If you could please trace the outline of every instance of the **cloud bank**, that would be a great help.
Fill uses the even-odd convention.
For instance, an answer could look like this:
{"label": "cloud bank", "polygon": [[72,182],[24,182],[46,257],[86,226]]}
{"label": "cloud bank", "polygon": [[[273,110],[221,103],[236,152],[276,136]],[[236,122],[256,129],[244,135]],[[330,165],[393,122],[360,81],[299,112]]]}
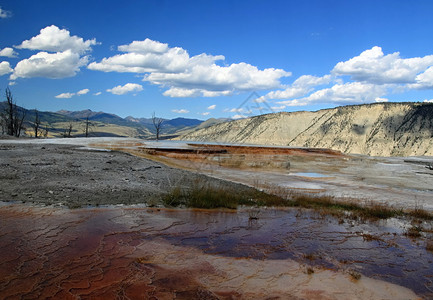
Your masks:
{"label": "cloud bank", "polygon": [[221,55],[210,55],[204,53],[191,57],[185,49],[178,47],[170,47],[166,44],[151,40],[146,38],[144,41],[134,41],[127,45],[118,46],[118,51],[125,52],[103,59],[99,62],[93,62],[87,67],[92,70],[107,72],[126,72],[144,74],[142,80],[168,89],[163,94],[170,97],[193,97],[202,96],[207,97],[226,96],[237,92],[270,89],[281,87],[280,79],[292,74],[281,69],[271,68],[260,70],[256,67],[243,62],[226,66],[222,66],[217,63],[226,59]]}
{"label": "cloud bank", "polygon": [[[290,84],[282,84],[281,80],[292,73],[279,68],[268,68],[262,69],[244,62],[225,64],[225,56],[202,53],[191,57],[186,49],[179,47],[171,47],[166,43],[148,39],[136,41],[117,47],[118,54],[92,62],[89,54],[94,46],[99,44],[95,38],[86,40],[52,24],[40,30],[39,34],[14,47],[38,52],[18,62],[14,68],[6,61],[0,62],[0,76],[8,74],[12,84],[16,79],[38,77],[58,79],[76,76],[84,66],[93,71],[139,74],[143,81],[163,88],[163,96],[180,98],[191,97],[216,97],[227,96],[243,92],[266,91],[265,95],[254,100],[258,104],[269,100],[271,106],[279,110],[289,106],[302,106],[316,103],[337,104],[352,104],[388,101],[387,95],[412,90],[433,89],[433,54],[421,57],[403,58],[398,51],[386,55],[378,45],[363,51],[359,55],[337,63],[327,74],[320,76],[304,74],[300,76]],[[143,90],[143,86],[135,83],[128,83],[105,90],[116,95],[139,92]],[[0,50],[0,56],[14,58],[18,55],[12,47],[6,47]],[[74,93],[61,93],[55,98],[67,98],[88,93],[88,88]],[[0,8],[0,18],[6,18],[11,14]],[[215,109],[215,105],[210,105],[207,110]]]}
{"label": "cloud bank", "polygon": [[[315,103],[342,104],[356,104],[389,101],[383,96],[393,93],[416,89],[433,89],[433,54],[422,57],[402,58],[399,52],[384,55],[381,47],[375,46],[346,61],[338,62],[328,75],[320,77],[305,75],[301,76],[284,90],[272,91],[257,100],[262,101],[279,99],[278,104],[286,106],[302,106]],[[320,87],[327,84],[328,87]]]}
{"label": "cloud bank", "polygon": [[[19,78],[26,78],[41,77],[53,79],[58,79],[75,76],[80,70],[80,68],[87,65],[90,57],[83,54],[91,51],[93,46],[98,44],[95,39],[87,40],[77,36],[72,36],[68,30],[64,29],[59,29],[56,25],[51,25],[40,30],[39,35],[35,36],[28,40],[23,41],[20,45],[14,47],[20,49],[38,50],[39,52],[26,59],[24,59],[17,63],[9,80],[15,80]],[[13,55],[12,48],[6,48],[2,50],[8,54]]]}

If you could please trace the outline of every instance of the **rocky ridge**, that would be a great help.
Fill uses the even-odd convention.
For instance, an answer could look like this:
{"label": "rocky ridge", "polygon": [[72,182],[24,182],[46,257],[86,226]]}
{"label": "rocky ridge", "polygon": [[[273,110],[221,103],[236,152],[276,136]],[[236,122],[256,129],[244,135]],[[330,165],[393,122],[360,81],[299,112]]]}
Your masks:
{"label": "rocky ridge", "polygon": [[433,156],[433,104],[408,102],[406,103],[381,103],[346,106],[312,112],[305,111],[289,113],[285,112],[262,115],[215,125],[210,127],[194,131],[177,138],[183,140],[216,142],[229,143],[244,143],[266,145],[276,145],[298,147],[329,148],[347,153],[377,156]]}

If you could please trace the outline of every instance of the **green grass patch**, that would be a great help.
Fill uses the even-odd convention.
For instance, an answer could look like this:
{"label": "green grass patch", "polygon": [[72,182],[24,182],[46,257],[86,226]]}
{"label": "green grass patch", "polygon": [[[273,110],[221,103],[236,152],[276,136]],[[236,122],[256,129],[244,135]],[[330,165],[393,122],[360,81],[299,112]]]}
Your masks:
{"label": "green grass patch", "polygon": [[336,214],[336,212],[351,212],[353,216],[356,216],[362,218],[385,219],[400,216],[403,214],[402,210],[396,209],[387,205],[374,203],[371,203],[367,205],[361,205],[352,201],[347,201],[337,200],[331,196],[314,196],[306,194],[290,193],[287,196],[289,205],[295,207],[300,207],[314,209],[326,209],[329,214]]}
{"label": "green grass patch", "polygon": [[204,181],[198,181],[191,187],[175,187],[168,193],[162,199],[165,206],[172,207],[184,206],[184,207],[214,209],[212,208],[223,208],[236,209],[239,205],[263,207],[263,206],[274,207],[297,207],[317,210],[322,213],[337,216],[341,216],[346,215],[354,218],[367,219],[385,219],[402,216],[428,220],[432,220],[432,214],[426,211],[420,209],[408,211],[404,211],[385,204],[381,204],[372,202],[365,204],[361,204],[357,203],[353,200],[342,201],[331,196],[315,195],[311,195],[303,193],[297,193],[286,189],[278,188],[268,188],[266,192],[253,188],[221,184],[211,184]]}
{"label": "green grass patch", "polygon": [[417,207],[416,208],[407,212],[408,215],[419,219],[429,220],[433,220],[433,214],[421,208]]}
{"label": "green grass patch", "polygon": [[184,206],[186,207],[211,209],[216,208],[223,208],[236,209],[239,205],[254,206],[286,206],[287,201],[277,196],[269,194],[247,187],[238,187],[218,185],[213,185],[208,183],[198,182],[193,186],[188,188],[175,187],[168,193],[162,199],[165,206],[172,207]]}

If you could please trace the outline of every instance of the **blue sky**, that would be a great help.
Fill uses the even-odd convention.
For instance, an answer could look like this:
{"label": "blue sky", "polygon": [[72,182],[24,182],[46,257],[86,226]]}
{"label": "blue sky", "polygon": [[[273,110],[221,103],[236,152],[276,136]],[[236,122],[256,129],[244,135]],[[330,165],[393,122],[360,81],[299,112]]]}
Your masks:
{"label": "blue sky", "polygon": [[117,114],[121,116],[150,117],[153,112],[165,118],[183,117],[205,119],[212,117],[243,117],[274,111],[314,110],[342,105],[391,101],[433,101],[433,1],[353,1],[349,0],[247,1],[47,1],[4,0],[0,2],[0,93],[9,85],[18,104],[30,109],[55,111],[60,109],[75,110],[89,109]]}

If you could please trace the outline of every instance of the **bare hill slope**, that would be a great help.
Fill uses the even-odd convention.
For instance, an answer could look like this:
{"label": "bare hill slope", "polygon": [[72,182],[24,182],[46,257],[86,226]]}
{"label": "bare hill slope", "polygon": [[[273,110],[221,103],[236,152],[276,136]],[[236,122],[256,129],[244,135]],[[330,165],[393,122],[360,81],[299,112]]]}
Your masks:
{"label": "bare hill slope", "polygon": [[427,103],[379,103],[373,104],[347,106],[313,112],[276,113],[264,115],[228,122],[197,130],[179,137],[179,139],[186,140],[233,143],[245,143],[269,145],[280,145],[298,147],[308,147],[329,148],[347,153],[354,153],[378,156],[400,156],[433,155],[433,104]]}

